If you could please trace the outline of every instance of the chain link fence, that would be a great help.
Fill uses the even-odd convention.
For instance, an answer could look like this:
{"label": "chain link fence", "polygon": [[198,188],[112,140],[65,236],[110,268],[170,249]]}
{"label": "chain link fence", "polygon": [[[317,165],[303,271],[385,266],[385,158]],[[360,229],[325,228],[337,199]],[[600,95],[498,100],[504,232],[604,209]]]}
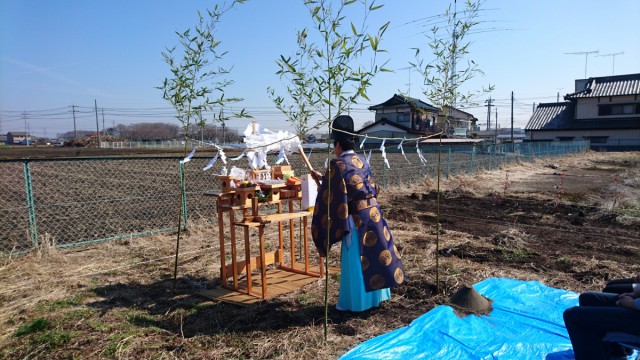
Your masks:
{"label": "chain link fence", "polygon": [[[223,164],[220,160],[208,171],[203,171],[210,157],[196,157],[182,165],[179,158],[150,157],[146,158],[98,158],[76,159],[0,160],[0,254],[7,255],[28,252],[41,247],[66,247],[177,230],[178,216],[182,215],[188,220],[203,219],[213,221],[216,213],[213,199],[202,194],[207,191],[221,189],[214,175],[221,172]],[[589,149],[589,142],[543,142],[515,144],[464,146],[421,146],[426,163],[422,163],[414,149],[407,146],[405,155],[392,146],[386,149],[390,167],[386,168],[379,149],[373,149],[370,161],[374,178],[379,185],[391,188],[419,182],[426,176],[437,178],[438,157],[443,178],[456,174],[473,174],[519,161],[530,161],[535,158],[557,156],[582,152]],[[313,149],[308,156],[314,169],[324,169],[328,157],[326,149]],[[307,172],[304,163],[297,153],[288,157],[294,171],[299,174]],[[226,165],[230,166],[247,167],[246,158]],[[269,154],[268,164],[273,164],[277,157]],[[184,202],[180,195],[184,190]],[[183,171],[184,183],[180,180]]]}

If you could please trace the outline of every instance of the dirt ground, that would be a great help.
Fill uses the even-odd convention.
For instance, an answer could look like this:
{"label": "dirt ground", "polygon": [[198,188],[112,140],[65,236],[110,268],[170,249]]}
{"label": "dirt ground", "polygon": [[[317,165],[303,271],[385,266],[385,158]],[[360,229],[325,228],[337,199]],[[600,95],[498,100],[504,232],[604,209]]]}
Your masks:
{"label": "dirt ground", "polygon": [[[197,291],[218,285],[217,233],[208,224],[194,224],[182,238],[176,292],[171,291],[176,234],[130,239],[73,249],[45,249],[26,256],[0,259],[0,354],[3,358],[56,359],[76,358],[285,359],[313,358],[334,359],[365,340],[401,327],[438,305],[443,304],[461,287],[493,276],[540,281],[547,285],[577,292],[601,289],[608,279],[640,273],[640,153],[588,153],[568,157],[543,159],[475,176],[461,176],[441,180],[439,193],[437,179],[428,179],[409,188],[383,192],[379,199],[406,268],[406,284],[392,290],[392,299],[375,309],[355,314],[335,310],[339,276],[331,276],[329,283],[328,335],[324,340],[324,280],[319,280],[301,289],[255,306],[240,307],[199,297]],[[330,257],[337,266],[338,250],[335,246]]]}

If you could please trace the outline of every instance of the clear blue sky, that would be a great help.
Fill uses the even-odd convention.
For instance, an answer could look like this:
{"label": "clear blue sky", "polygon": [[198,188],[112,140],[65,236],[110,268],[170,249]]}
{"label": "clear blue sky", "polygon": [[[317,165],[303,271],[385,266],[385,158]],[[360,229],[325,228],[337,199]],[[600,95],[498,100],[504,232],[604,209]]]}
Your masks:
{"label": "clear blue sky", "polygon": [[[139,122],[173,122],[171,108],[156,88],[170,72],[162,59],[161,52],[178,41],[174,31],[183,31],[196,24],[197,12],[213,5],[212,1],[124,0],[95,1],[77,0],[0,0],[0,132],[25,130],[25,116],[31,133],[50,136],[74,129],[70,106],[79,105],[78,129],[95,130],[94,100],[98,103],[100,128],[104,108],[106,125]],[[600,55],[625,52],[615,57],[588,55],[587,77],[612,75],[614,58],[616,75],[640,72],[640,32],[638,28],[640,0],[538,0],[534,1],[486,0],[477,33],[471,36],[470,58],[486,73],[465,85],[471,90],[492,84],[496,89],[490,94],[496,101],[500,126],[507,127],[510,121],[510,98],[512,90],[516,99],[514,113],[516,127],[523,127],[532,113],[533,103],[555,102],[557,92],[561,95],[574,91],[574,80],[585,77],[585,55],[568,55],[564,53],[598,50]],[[302,0],[250,0],[223,17],[218,35],[227,54],[223,62],[234,66],[231,76],[235,83],[225,94],[246,99],[240,104],[265,127],[285,130],[287,126],[267,95],[266,87],[282,88],[282,83],[276,74],[275,60],[280,54],[291,55],[295,49],[296,30],[311,24]],[[406,68],[413,57],[412,48],[419,47],[428,55],[427,40],[422,34],[430,28],[434,16],[442,15],[452,0],[379,0],[386,6],[370,19],[371,29],[388,20],[391,24],[382,42],[382,47],[388,50],[389,68],[396,69]],[[421,88],[422,80],[417,72],[400,70],[376,77],[368,92],[371,102],[363,101],[351,109],[357,128],[375,116],[366,107],[385,101],[399,90],[426,101]],[[479,106],[466,110],[478,117],[484,129],[488,110],[483,104],[488,95],[481,98]],[[248,120],[232,120],[230,127],[243,128]],[[462,9],[464,1],[460,0],[457,7]]]}

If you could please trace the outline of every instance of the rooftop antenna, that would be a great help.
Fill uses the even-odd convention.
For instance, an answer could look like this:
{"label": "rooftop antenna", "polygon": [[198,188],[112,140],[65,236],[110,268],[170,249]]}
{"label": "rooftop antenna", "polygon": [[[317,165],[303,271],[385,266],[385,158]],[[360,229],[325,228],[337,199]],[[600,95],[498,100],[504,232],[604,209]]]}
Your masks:
{"label": "rooftop antenna", "polygon": [[576,52],[572,52],[566,53],[564,54],[579,55],[585,55],[585,72],[584,79],[587,79],[587,64],[588,56],[591,54],[599,54],[599,50],[597,50],[595,51]]}
{"label": "rooftop antenna", "polygon": [[400,68],[397,70],[408,70],[409,77],[409,81],[407,85],[408,85],[408,93],[407,93],[410,98],[411,94],[411,73],[413,69],[413,66],[409,66],[407,67]]}
{"label": "rooftop antenna", "polygon": [[611,53],[607,54],[597,55],[599,57],[609,57],[609,56],[613,58],[612,61],[613,62],[612,69],[612,75],[615,75],[615,57],[618,55],[622,55],[625,53],[623,52],[619,52],[615,53]]}

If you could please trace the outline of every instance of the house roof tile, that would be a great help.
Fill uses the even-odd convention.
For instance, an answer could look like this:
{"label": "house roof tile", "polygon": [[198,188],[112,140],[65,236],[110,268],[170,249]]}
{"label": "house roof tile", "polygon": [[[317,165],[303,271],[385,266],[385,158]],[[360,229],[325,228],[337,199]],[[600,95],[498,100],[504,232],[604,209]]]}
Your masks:
{"label": "house roof tile", "polygon": [[569,124],[571,119],[573,118],[574,110],[573,104],[569,102],[565,102],[561,103],[542,103],[538,105],[526,126],[525,127],[526,130],[543,130],[566,128]]}
{"label": "house roof tile", "polygon": [[367,109],[371,110],[375,110],[383,108],[398,107],[402,107],[410,105],[432,111],[440,111],[437,107],[424,102],[418,99],[396,94],[394,94],[391,98],[384,102],[383,103],[371,106]]}
{"label": "house roof tile", "polygon": [[640,95],[640,73],[636,74],[589,78],[585,85],[585,88],[574,93],[565,95],[564,99],[567,100],[579,98],[587,98],[611,96]]}

